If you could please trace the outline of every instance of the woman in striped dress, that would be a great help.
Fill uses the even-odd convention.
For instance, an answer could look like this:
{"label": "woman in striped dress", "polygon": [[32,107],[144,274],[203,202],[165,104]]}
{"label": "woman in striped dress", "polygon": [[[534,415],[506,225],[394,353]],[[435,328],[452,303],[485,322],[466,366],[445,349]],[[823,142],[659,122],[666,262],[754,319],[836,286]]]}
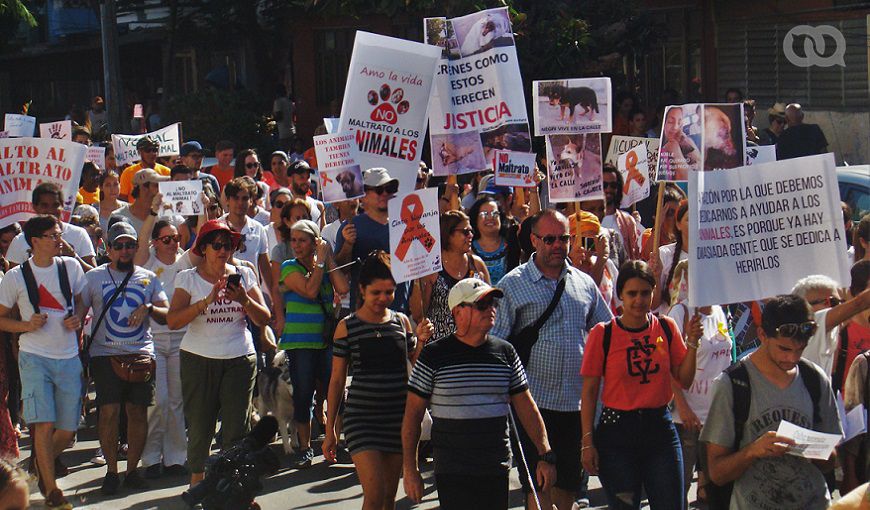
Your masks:
{"label": "woman in striped dress", "polygon": [[343,416],[343,428],[346,440],[363,489],[363,510],[393,510],[402,464],[401,424],[403,417],[406,397],[408,361],[413,361],[433,332],[432,324],[427,319],[418,324],[415,338],[408,317],[387,308],[393,301],[396,284],[391,274],[389,254],[377,250],[363,262],[360,272],[360,309],[338,323],[336,330],[332,371],[328,395],[327,429],[323,445],[324,457],[334,463],[337,440],[335,430],[337,412],[344,391],[349,362],[353,364],[353,376]]}

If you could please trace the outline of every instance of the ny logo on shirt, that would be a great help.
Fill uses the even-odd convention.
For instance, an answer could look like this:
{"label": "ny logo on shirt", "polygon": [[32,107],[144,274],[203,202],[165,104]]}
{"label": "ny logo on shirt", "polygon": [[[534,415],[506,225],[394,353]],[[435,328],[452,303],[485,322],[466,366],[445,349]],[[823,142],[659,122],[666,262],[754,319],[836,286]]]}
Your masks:
{"label": "ny logo on shirt", "polygon": [[659,363],[654,363],[652,359],[652,355],[658,346],[654,343],[650,342],[650,335],[645,335],[642,340],[636,339],[631,340],[633,346],[626,348],[626,358],[629,376],[637,377],[641,377],[640,384],[648,384],[650,381],[648,376],[659,372],[660,368]]}

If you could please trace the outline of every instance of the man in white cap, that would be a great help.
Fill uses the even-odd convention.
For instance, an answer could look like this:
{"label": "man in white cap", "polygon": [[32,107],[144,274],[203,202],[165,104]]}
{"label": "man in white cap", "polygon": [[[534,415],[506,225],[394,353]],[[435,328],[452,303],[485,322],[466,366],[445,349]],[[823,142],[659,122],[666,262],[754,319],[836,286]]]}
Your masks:
{"label": "man in white cap", "polygon": [[142,229],[143,222],[149,214],[156,215],[152,210],[152,203],[154,198],[159,192],[159,182],[167,181],[172,178],[167,175],[165,176],[150,168],[145,168],[138,171],[133,178],[133,186],[131,194],[136,200],[134,203],[125,205],[112,213],[113,216],[122,216],[138,231]]}
{"label": "man in white cap", "polygon": [[424,410],[430,406],[433,421],[432,430],[435,464],[435,475],[441,507],[448,510],[459,508],[508,508],[509,476],[511,457],[508,432],[510,409],[512,404],[520,422],[537,448],[540,460],[537,464],[536,477],[539,485],[547,490],[556,481],[555,460],[541,415],[529,391],[524,369],[512,344],[487,335],[494,324],[497,299],[504,296],[503,291],[475,278],[467,278],[457,283],[448,293],[448,304],[456,323],[456,332],[425,346],[419,356],[411,374],[402,431],[404,488],[410,499],[419,503],[423,494],[423,484],[417,462],[417,449]]}
{"label": "man in white cap", "polygon": [[[390,251],[389,234],[388,202],[398,190],[399,182],[390,176],[385,168],[369,168],[362,173],[365,193],[361,201],[365,213],[356,216],[344,223],[338,232],[335,249],[337,264],[342,265],[358,259],[363,259],[374,250]],[[389,308],[408,314],[409,281],[397,285],[393,302]],[[351,270],[351,310],[355,309],[359,287],[359,264],[355,264]]]}

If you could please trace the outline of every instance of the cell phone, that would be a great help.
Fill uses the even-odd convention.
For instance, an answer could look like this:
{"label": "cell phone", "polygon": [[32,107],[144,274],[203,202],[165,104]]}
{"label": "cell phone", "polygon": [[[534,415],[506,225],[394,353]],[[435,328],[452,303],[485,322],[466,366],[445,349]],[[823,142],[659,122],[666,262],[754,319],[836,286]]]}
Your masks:
{"label": "cell phone", "polygon": [[231,286],[238,287],[241,285],[241,274],[239,273],[234,273],[236,274],[232,274],[227,277],[227,286]]}
{"label": "cell phone", "polygon": [[584,249],[590,251],[594,251],[595,247],[595,238],[589,237],[583,237],[582,240],[582,245]]}

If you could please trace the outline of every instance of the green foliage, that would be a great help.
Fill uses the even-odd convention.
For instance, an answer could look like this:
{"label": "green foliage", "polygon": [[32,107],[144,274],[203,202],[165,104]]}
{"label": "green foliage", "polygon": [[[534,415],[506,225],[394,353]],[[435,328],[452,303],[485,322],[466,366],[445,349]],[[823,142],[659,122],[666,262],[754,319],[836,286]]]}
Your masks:
{"label": "green foliage", "polygon": [[23,21],[31,27],[37,27],[37,21],[28,8],[25,1],[21,0],[0,0],[0,17],[4,17],[9,16],[17,21],[18,20]]}
{"label": "green foliage", "polygon": [[195,93],[176,97],[169,101],[168,122],[182,122],[183,135],[186,140],[197,140],[205,147],[213,147],[217,141],[225,139],[234,140],[240,147],[269,148],[270,139],[268,119],[257,113],[266,110],[251,92],[243,91],[226,91],[208,88]]}

